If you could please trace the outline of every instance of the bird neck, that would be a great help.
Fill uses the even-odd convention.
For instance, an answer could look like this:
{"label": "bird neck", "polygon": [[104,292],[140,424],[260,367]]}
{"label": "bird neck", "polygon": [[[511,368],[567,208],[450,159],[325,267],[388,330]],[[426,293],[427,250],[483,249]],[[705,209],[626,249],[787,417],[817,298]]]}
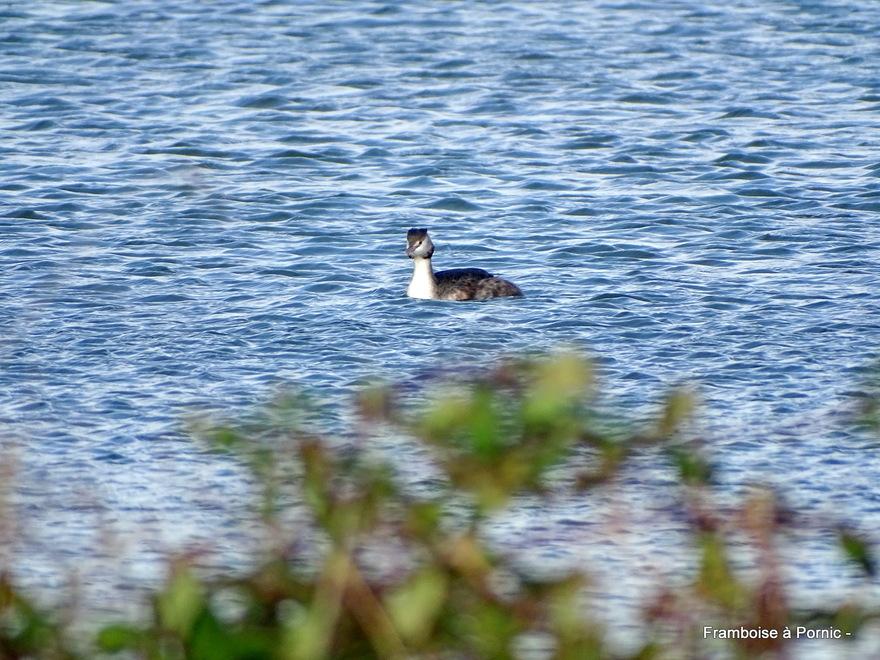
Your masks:
{"label": "bird neck", "polygon": [[414,267],[412,279],[407,290],[407,295],[414,298],[433,299],[437,299],[437,286],[430,258],[416,257],[412,259]]}

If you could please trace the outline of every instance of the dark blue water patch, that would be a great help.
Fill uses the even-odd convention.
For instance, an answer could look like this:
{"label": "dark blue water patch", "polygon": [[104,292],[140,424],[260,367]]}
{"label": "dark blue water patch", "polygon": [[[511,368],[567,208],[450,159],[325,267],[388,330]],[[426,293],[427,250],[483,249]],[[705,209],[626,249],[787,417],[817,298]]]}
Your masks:
{"label": "dark blue water patch", "polygon": [[110,295],[126,293],[131,290],[130,286],[126,284],[103,282],[94,283],[69,287],[69,291],[73,292],[89,294],[89,293]]}
{"label": "dark blue water patch", "polygon": [[654,166],[643,164],[634,164],[630,165],[607,165],[591,168],[589,173],[598,174],[627,175],[646,175],[644,174],[656,175],[658,171]]}
{"label": "dark blue water patch", "polygon": [[143,296],[138,298],[138,302],[144,304],[159,304],[184,302],[193,301],[192,297],[182,294],[175,293],[173,294],[159,294]]}
{"label": "dark blue water patch", "polygon": [[604,244],[588,244],[584,245],[558,248],[554,251],[556,255],[596,255],[605,259],[610,258],[633,259],[655,259],[661,257],[658,252],[647,250],[639,246],[623,244],[610,245]]}
{"label": "dark blue water patch", "polygon": [[692,142],[719,141],[730,137],[730,134],[727,130],[719,128],[702,128],[695,131],[687,133],[681,138],[683,141]]}
{"label": "dark blue water patch", "polygon": [[614,143],[620,141],[620,136],[612,134],[595,134],[576,138],[561,145],[561,149],[574,150],[584,150],[610,148]]}
{"label": "dark blue water patch", "polygon": [[297,161],[311,159],[319,160],[333,163],[346,164],[350,164],[352,160],[346,151],[341,149],[327,149],[321,152],[308,152],[290,149],[275,153],[270,155],[269,158],[276,159],[284,159]]}
{"label": "dark blue water patch", "polygon": [[675,82],[685,80],[692,80],[701,76],[700,72],[688,70],[678,70],[676,71],[671,71],[654,75],[649,79],[653,82]]}
{"label": "dark blue water patch", "polygon": [[450,196],[431,202],[421,205],[427,209],[450,211],[463,213],[481,210],[481,206],[457,196]]}
{"label": "dark blue water patch", "polygon": [[733,152],[717,158],[713,161],[717,164],[739,163],[748,164],[765,164],[773,162],[773,159],[761,154],[744,152]]}
{"label": "dark blue water patch", "polygon": [[553,181],[541,180],[530,180],[521,185],[522,189],[533,190],[559,191],[566,190],[571,190],[573,186]]}
{"label": "dark blue water patch", "polygon": [[29,131],[38,131],[49,130],[58,127],[59,123],[51,119],[37,119],[12,127],[12,130]]}
{"label": "dark blue water patch", "polygon": [[784,192],[764,187],[743,187],[736,190],[736,194],[747,197],[788,197],[788,195]]}
{"label": "dark blue water patch", "polygon": [[873,212],[871,213],[880,212],[880,202],[867,202],[863,203],[857,202],[856,203],[850,202],[841,203],[833,204],[832,207],[847,210]]}
{"label": "dark blue water patch", "polygon": [[384,148],[376,147],[371,147],[356,155],[355,158],[362,161],[367,160],[383,160],[392,156],[393,152]]}
{"label": "dark blue water patch", "polygon": [[250,155],[242,152],[226,151],[213,148],[204,148],[193,145],[182,144],[178,143],[162,148],[147,148],[140,152],[144,155],[156,155],[160,154],[193,157],[197,158],[226,159],[236,161],[247,161],[251,160]]}
{"label": "dark blue water patch", "polygon": [[418,176],[393,185],[399,188],[426,188],[435,187],[439,185],[444,185],[444,183],[430,176]]}
{"label": "dark blue water patch", "polygon": [[66,184],[59,186],[58,189],[65,192],[87,195],[111,195],[122,196],[139,191],[139,187],[132,185],[112,185],[90,184]]}
{"label": "dark blue water patch", "polygon": [[[10,211],[2,217],[11,218],[15,218],[31,220],[47,220],[51,217],[28,208],[21,208]],[[3,230],[11,229],[21,231],[27,231],[27,228],[23,227],[18,227],[16,228],[10,225],[5,225]]]}
{"label": "dark blue water patch", "polygon": [[705,180],[738,180],[753,181],[757,180],[770,179],[771,176],[762,172],[754,170],[744,170],[741,171],[730,173],[714,175],[707,175],[701,178]]}
{"label": "dark blue water patch", "polygon": [[331,143],[340,142],[345,142],[347,138],[343,135],[329,135],[320,133],[316,131],[297,131],[275,139],[276,141],[284,143],[310,145]]}
{"label": "dark blue water patch", "polygon": [[780,119],[781,115],[777,113],[759,110],[748,107],[734,107],[727,110],[719,119],[751,119],[755,118],[766,119]]}
{"label": "dark blue water patch", "polygon": [[851,162],[839,160],[817,160],[815,161],[810,161],[787,163],[781,163],[781,165],[801,169],[835,169],[855,167],[861,167],[863,163],[857,162]]}
{"label": "dark blue water patch", "polygon": [[674,96],[667,93],[662,94],[658,93],[637,92],[622,96],[617,100],[622,103],[655,105],[662,105],[673,104],[676,100]]}

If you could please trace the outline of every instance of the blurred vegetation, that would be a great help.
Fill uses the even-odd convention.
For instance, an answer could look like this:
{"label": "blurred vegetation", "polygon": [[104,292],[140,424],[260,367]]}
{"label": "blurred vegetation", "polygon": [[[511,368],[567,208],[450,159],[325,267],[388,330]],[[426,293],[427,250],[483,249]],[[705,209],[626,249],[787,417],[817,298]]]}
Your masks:
{"label": "blurred vegetation", "polygon": [[[152,660],[497,659],[553,658],[558,660],[625,659],[790,658],[795,640],[782,637],[784,629],[836,629],[852,640],[877,614],[854,601],[819,610],[792,603],[783,548],[795,532],[837,535],[842,557],[869,580],[877,568],[872,549],[857,531],[825,521],[813,522],[787,509],[771,489],[755,488],[736,505],[720,505],[711,462],[690,427],[696,402],[688,390],[672,391],[648,429],[613,420],[595,411],[593,366],[578,353],[506,361],[485,373],[453,382],[414,402],[391,385],[366,386],[358,395],[355,427],[345,438],[322,433],[316,408],[300,393],[281,397],[256,422],[200,425],[194,433],[213,450],[233,456],[247,465],[262,490],[258,509],[269,537],[252,570],[206,575],[191,556],[172,560],[166,584],[153,595],[149,620],[105,625],[93,640],[76,639],[59,615],[42,611],[5,576],[0,576],[0,658],[140,658]],[[692,572],[676,585],[659,584],[632,624],[638,639],[622,650],[585,594],[590,576],[573,568],[565,573],[532,570],[486,541],[486,526],[523,498],[590,497],[646,452],[666,459],[693,559]],[[428,450],[430,468],[439,475],[431,486],[415,488],[399,477],[394,457],[383,456],[371,439],[392,437]],[[704,634],[704,629],[779,630],[778,638],[718,639]]]}

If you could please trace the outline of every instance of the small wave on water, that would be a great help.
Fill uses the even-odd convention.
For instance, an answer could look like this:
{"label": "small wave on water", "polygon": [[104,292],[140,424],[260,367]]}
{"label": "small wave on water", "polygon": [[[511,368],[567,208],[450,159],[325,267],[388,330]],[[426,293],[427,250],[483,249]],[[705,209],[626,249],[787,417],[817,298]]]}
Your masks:
{"label": "small wave on water", "polygon": [[[835,3],[549,2],[469,3],[282,2],[127,0],[116,2],[46,2],[0,7],[0,95],[3,101],[0,171],[0,419],[21,464],[21,506],[34,520],[26,580],[49,585],[61,545],[64,564],[95,563],[96,524],[79,510],[97,511],[122,534],[132,533],[135,561],[121,569],[131,577],[155,576],[163,548],[209,540],[235,557],[245,535],[228,522],[246,513],[249,490],[238,470],[205,456],[183,438],[180,418],[197,407],[243,411],[265,400],[280,382],[297,382],[339,403],[367,376],[407,382],[428,371],[485,364],[503,353],[580,343],[600,357],[609,398],[643,412],[670,386],[689,378],[702,392],[707,429],[730,490],[755,480],[776,483],[809,508],[844,510],[869,526],[877,520],[875,449],[839,425],[846,399],[876,355],[880,325],[877,128],[880,7],[842,0]],[[524,288],[526,299],[453,306],[404,298],[410,265],[403,253],[405,230],[428,225],[437,244],[436,267],[478,266],[499,272]],[[815,589],[838,588],[846,579],[824,569],[827,547],[810,562]],[[652,510],[651,497],[628,492],[633,509]],[[559,535],[578,512],[560,511]],[[508,526],[528,533],[529,513]]]}

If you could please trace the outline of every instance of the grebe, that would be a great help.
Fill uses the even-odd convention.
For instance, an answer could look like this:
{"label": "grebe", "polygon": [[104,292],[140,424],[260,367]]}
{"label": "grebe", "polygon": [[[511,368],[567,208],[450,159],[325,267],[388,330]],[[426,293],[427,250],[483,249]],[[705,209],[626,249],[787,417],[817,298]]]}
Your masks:
{"label": "grebe", "polygon": [[434,272],[430,262],[435,248],[425,228],[408,230],[406,255],[414,261],[413,276],[407,290],[407,295],[414,298],[449,300],[466,300],[513,296],[523,296],[522,291],[514,284],[479,268],[467,268],[453,269]]}

